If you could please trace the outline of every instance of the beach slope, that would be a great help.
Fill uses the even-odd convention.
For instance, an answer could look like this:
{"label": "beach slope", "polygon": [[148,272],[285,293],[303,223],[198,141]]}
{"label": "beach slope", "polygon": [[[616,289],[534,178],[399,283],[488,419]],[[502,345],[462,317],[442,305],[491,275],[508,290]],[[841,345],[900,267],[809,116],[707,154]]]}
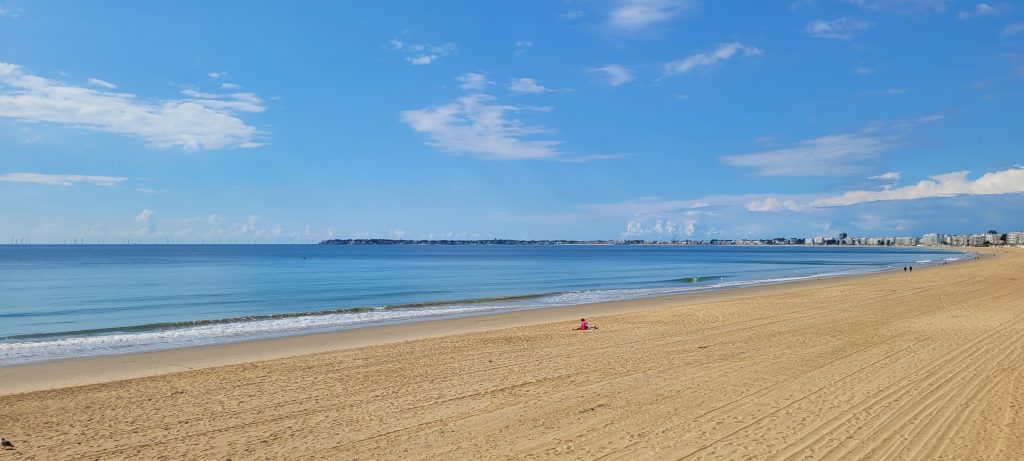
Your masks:
{"label": "beach slope", "polygon": [[523,459],[1024,459],[1024,251],[990,250],[979,260],[896,273],[779,287],[693,303],[674,298],[647,302],[643,310],[594,317],[599,331],[572,332],[573,323],[565,321],[468,332],[73,387],[0,396],[0,433],[13,441],[18,450],[0,451],[0,459]]}

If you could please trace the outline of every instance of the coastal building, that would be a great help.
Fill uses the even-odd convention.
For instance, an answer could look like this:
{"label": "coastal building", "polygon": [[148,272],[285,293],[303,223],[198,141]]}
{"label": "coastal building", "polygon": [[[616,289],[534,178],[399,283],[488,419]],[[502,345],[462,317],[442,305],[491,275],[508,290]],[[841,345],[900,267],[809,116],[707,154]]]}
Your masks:
{"label": "coastal building", "polygon": [[921,242],[922,245],[931,246],[936,246],[945,244],[945,237],[943,234],[935,233],[930,233],[923,236],[922,235]]}
{"label": "coastal building", "polygon": [[1024,232],[1009,232],[1006,237],[1006,245],[1024,245]]}
{"label": "coastal building", "polygon": [[916,237],[894,237],[893,240],[893,245],[902,246],[913,246],[917,245],[918,241]]}
{"label": "coastal building", "polygon": [[994,233],[989,233],[985,234],[985,242],[990,245],[1001,245],[1003,242],[1002,234]]}
{"label": "coastal building", "polygon": [[975,234],[968,236],[967,243],[968,246],[986,246],[986,234]]}

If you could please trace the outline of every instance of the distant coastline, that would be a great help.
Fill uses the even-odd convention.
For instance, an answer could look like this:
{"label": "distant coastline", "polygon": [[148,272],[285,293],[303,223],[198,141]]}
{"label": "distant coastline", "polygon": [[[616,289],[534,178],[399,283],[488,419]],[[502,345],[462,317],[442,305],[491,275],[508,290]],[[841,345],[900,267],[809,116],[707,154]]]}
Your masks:
{"label": "distant coastline", "polygon": [[671,242],[646,242],[642,240],[528,240],[502,239],[474,240],[416,240],[394,239],[331,239],[321,241],[319,245],[618,245],[653,244],[657,243],[668,244]]}

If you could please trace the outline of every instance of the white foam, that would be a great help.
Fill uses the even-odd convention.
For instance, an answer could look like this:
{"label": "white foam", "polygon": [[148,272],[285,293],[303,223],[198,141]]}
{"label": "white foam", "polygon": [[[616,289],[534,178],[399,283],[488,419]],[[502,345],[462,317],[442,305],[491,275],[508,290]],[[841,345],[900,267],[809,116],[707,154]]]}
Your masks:
{"label": "white foam", "polygon": [[126,353],[247,340],[362,327],[373,325],[484,314],[492,312],[585,304],[597,302],[642,298],[755,285],[770,284],[882,271],[884,267],[867,270],[854,270],[756,280],[720,280],[716,283],[678,287],[634,288],[585,290],[565,292],[537,298],[466,304],[457,303],[398,309],[378,309],[365,311],[222,323],[147,331],[45,339],[0,342],[0,365],[5,365],[63,358]]}

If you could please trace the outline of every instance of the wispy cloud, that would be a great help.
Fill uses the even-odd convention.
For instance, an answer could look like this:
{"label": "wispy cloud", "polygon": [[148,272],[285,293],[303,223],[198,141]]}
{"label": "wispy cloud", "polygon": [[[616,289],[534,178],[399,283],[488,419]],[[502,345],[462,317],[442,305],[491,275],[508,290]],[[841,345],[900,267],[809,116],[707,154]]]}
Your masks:
{"label": "wispy cloud", "polygon": [[0,182],[32,183],[49,186],[68,187],[78,184],[89,184],[101,186],[115,186],[128,179],[124,177],[110,176],[66,175],[39,174],[37,173],[10,173],[0,175]]}
{"label": "wispy cloud", "polygon": [[451,55],[457,51],[457,45],[451,42],[447,42],[439,45],[435,45],[430,43],[406,43],[397,39],[393,39],[389,42],[389,46],[392,50],[408,55],[404,58],[411,64],[416,65],[428,65],[441,58]]}
{"label": "wispy cloud", "polygon": [[485,89],[491,82],[487,80],[487,78],[485,74],[474,72],[468,72],[455,79],[461,83],[460,88],[469,91],[479,91]]}
{"label": "wispy cloud", "polygon": [[113,89],[117,88],[117,85],[106,81],[95,78],[90,78],[86,81],[91,85],[107,89]]}
{"label": "wispy cloud", "polygon": [[901,177],[901,172],[887,172],[882,174],[868,177],[868,179],[880,180],[887,181],[899,181]]}
{"label": "wispy cloud", "polygon": [[960,171],[934,176],[909,186],[872,191],[863,190],[849,191],[838,196],[819,199],[813,202],[814,206],[822,207],[845,206],[868,202],[900,200],[910,200],[939,197],[949,197],[961,195],[995,195],[1017,193],[1024,193],[1024,167],[1015,167],[1010,169],[988,173],[974,180],[968,179],[969,171]]}
{"label": "wispy cloud", "polygon": [[797,212],[806,210],[806,206],[802,205],[791,199],[782,199],[775,197],[766,197],[766,198],[749,202],[745,205],[746,210],[754,212],[769,212],[792,211]]}
{"label": "wispy cloud", "polygon": [[[551,111],[546,107],[533,107],[499,104],[496,97],[482,92],[485,87],[486,78],[483,74],[469,73],[456,78],[463,83],[462,88],[470,92],[449,103],[420,109],[403,111],[399,114],[402,122],[407,124],[415,131],[426,134],[429,138],[428,144],[444,152],[455,154],[470,155],[493,160],[543,159],[570,162],[584,162],[623,158],[623,154],[569,154],[558,149],[562,141],[537,138],[553,130],[530,124],[522,117],[528,113],[541,113]],[[536,93],[536,81],[524,82],[520,79],[512,82]],[[545,87],[544,91],[569,91],[565,90],[550,90]]]}
{"label": "wispy cloud", "polygon": [[0,18],[5,16],[10,18],[15,19],[19,18],[22,11],[22,8],[12,8],[8,6],[0,5]]}
{"label": "wispy cloud", "polygon": [[854,69],[854,73],[860,75],[870,75],[874,73],[874,69],[871,67],[863,63],[861,63]]}
{"label": "wispy cloud", "polygon": [[1019,23],[1014,23],[1007,26],[1003,29],[1002,34],[1004,36],[1010,36],[1018,34],[1024,32],[1024,21]]}
{"label": "wispy cloud", "polygon": [[873,90],[867,90],[858,94],[861,96],[867,96],[890,95],[897,95],[906,94],[910,92],[911,90],[907,88],[885,88],[887,89]]}
{"label": "wispy cloud", "polygon": [[864,21],[848,18],[840,18],[828,21],[819,19],[812,21],[806,26],[805,31],[810,37],[843,40],[849,40],[864,31],[870,28],[870,24]]}
{"label": "wispy cloud", "polygon": [[926,12],[943,12],[947,10],[947,4],[950,0],[851,0],[849,1],[864,9],[911,14]]}
{"label": "wispy cloud", "polygon": [[488,159],[506,160],[529,159],[552,159],[563,155],[557,148],[561,141],[533,139],[536,135],[549,131],[544,128],[529,125],[516,116],[520,113],[534,109],[495,103],[496,97],[481,93],[474,93],[457,98],[454,102],[422,109],[402,111],[400,115],[401,120],[416,131],[428,135],[431,145],[443,151],[458,154],[473,155]]}
{"label": "wispy cloud", "polygon": [[538,84],[536,80],[531,78],[518,78],[512,80],[508,86],[509,90],[519,93],[542,93],[552,91],[551,89],[547,88],[542,85]]}
{"label": "wispy cloud", "polygon": [[867,133],[829,135],[802,141],[791,147],[748,154],[722,156],[721,161],[732,166],[755,169],[756,174],[764,176],[832,176],[853,174],[864,170],[863,161],[877,157],[895,145],[894,139]]}
{"label": "wispy cloud", "polygon": [[694,6],[694,2],[690,0],[618,0],[610,13],[608,20],[608,25],[617,30],[632,32],[642,30],[648,27],[675,19]]}
{"label": "wispy cloud", "polygon": [[556,89],[548,88],[540,84],[534,78],[516,78],[511,81],[508,86],[509,90],[518,93],[539,93],[562,92],[573,91],[570,89]]}
{"label": "wispy cloud", "polygon": [[585,16],[585,12],[578,10],[570,10],[560,14],[559,18],[565,21],[573,21],[582,17]]}
{"label": "wispy cloud", "polygon": [[260,131],[239,118],[238,112],[259,112],[264,108],[252,93],[226,95],[204,98],[175,99],[156,101],[147,101],[132,94],[108,92],[73,85],[26,73],[19,65],[0,63],[0,116],[29,121],[57,123],[99,131],[138,137],[157,148],[181,147],[187,150],[255,147],[261,145],[256,139]]}
{"label": "wispy cloud", "polygon": [[970,19],[985,16],[991,16],[998,15],[1010,7],[1001,4],[993,5],[985,3],[979,3],[971,10],[958,12],[956,16],[959,19]]}
{"label": "wispy cloud", "polygon": [[758,48],[744,45],[738,41],[718,45],[710,52],[694,54],[680,60],[670,62],[664,65],[664,71],[666,75],[689,73],[694,70],[711,68],[720,64],[736,56],[746,57],[751,56],[759,56],[763,54],[763,50]]}
{"label": "wispy cloud", "polygon": [[607,84],[611,86],[618,86],[629,82],[634,78],[628,68],[624,66],[615,64],[611,64],[603,66],[590,68],[590,71],[603,74],[604,79]]}
{"label": "wispy cloud", "polygon": [[189,97],[189,101],[197,103],[206,107],[222,109],[232,111],[258,113],[266,111],[261,99],[253,93],[243,92],[236,92],[228,94],[218,94],[201,92],[190,89],[182,90],[182,94]]}
{"label": "wispy cloud", "polygon": [[514,54],[518,56],[519,55],[523,55],[528,49],[533,47],[533,42],[525,40],[520,40],[515,43],[515,50]]}

